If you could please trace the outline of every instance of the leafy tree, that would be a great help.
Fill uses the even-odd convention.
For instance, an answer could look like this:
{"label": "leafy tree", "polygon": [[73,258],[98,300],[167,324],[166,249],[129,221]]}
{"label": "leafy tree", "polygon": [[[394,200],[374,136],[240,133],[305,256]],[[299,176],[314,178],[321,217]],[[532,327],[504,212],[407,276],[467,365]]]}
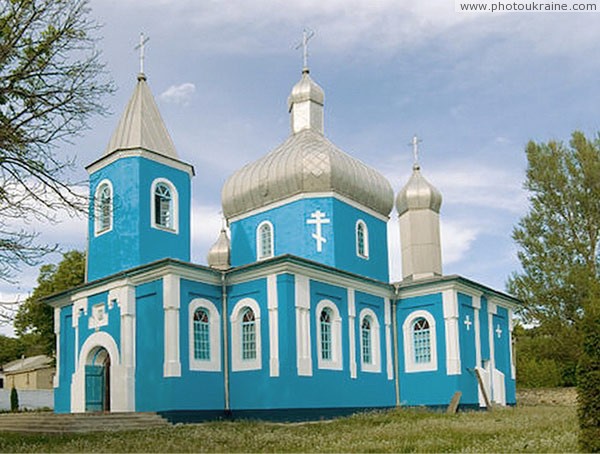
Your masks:
{"label": "leafy tree", "polygon": [[23,343],[19,339],[0,335],[0,366],[6,363],[19,358],[23,355],[25,351],[25,347]]}
{"label": "leafy tree", "polygon": [[112,82],[107,79],[96,45],[98,39],[95,34],[99,26],[90,19],[87,0],[0,0],[0,279],[10,280],[21,264],[35,265],[43,255],[56,248],[38,243],[34,232],[16,226],[24,219],[54,220],[57,210],[85,210],[85,199],[76,192],[70,182],[64,179],[65,172],[72,164],[72,160],[59,155],[57,147],[87,128],[90,115],[106,113],[101,97],[113,90]]}
{"label": "leafy tree", "polygon": [[575,371],[582,348],[580,323],[585,313],[585,302],[590,296],[590,288],[600,280],[600,136],[594,140],[589,140],[580,132],[574,132],[568,146],[558,142],[539,143],[530,142],[526,149],[528,164],[525,188],[529,191],[530,211],[513,231],[513,237],[520,248],[518,254],[522,267],[522,272],[513,274],[508,283],[509,291],[524,301],[524,308],[521,314],[525,321],[537,326],[535,334],[550,340],[549,348],[536,351],[542,358],[554,360],[561,368],[562,384],[571,385],[575,383]]}
{"label": "leafy tree", "polygon": [[15,318],[14,325],[17,334],[23,342],[27,355],[40,354],[52,355],[55,348],[55,343],[53,317],[53,308],[40,301],[43,297],[68,289],[84,282],[85,270],[85,253],[78,251],[71,251],[64,254],[59,265],[49,264],[41,266],[37,286],[33,291],[30,297],[20,306]]}

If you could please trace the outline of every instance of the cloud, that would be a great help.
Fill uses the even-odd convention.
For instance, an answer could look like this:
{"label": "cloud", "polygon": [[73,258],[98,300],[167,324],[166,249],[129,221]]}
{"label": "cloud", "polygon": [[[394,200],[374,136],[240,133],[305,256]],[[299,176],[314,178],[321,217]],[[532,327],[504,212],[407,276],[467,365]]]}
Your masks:
{"label": "cloud", "polygon": [[188,82],[177,85],[172,85],[159,95],[159,99],[167,103],[186,106],[189,105],[190,101],[196,90],[195,84]]}

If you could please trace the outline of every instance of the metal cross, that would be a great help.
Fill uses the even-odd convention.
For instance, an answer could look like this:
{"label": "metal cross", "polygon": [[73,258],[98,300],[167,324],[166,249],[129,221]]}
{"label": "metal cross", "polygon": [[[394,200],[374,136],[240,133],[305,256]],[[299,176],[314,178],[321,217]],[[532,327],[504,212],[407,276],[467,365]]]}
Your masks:
{"label": "metal cross", "polygon": [[149,41],[149,37],[144,37],[143,31],[141,34],[140,32],[140,40],[139,44],[135,46],[134,50],[140,50],[140,73],[144,75],[144,57],[145,43]]}
{"label": "metal cross", "polygon": [[322,224],[330,224],[330,219],[326,218],[326,214],[318,210],[314,211],[310,216],[311,218],[306,221],[307,224],[315,224],[315,233],[312,234],[312,238],[316,239],[317,252],[322,252],[322,243],[328,242],[322,235]]}
{"label": "metal cross", "polygon": [[466,315],[466,317],[464,321],[464,323],[466,326],[467,331],[469,331],[472,324],[473,323],[470,319],[469,315]]}
{"label": "metal cross", "polygon": [[306,28],[303,31],[303,36],[302,41],[294,48],[296,49],[303,48],[303,71],[308,71],[308,42],[315,34],[315,32]]}
{"label": "metal cross", "polygon": [[422,142],[422,140],[418,138],[416,134],[415,134],[412,139],[410,144],[408,144],[412,146],[413,151],[414,165],[417,166],[418,164],[418,144]]}
{"label": "metal cross", "polygon": [[497,334],[498,338],[500,338],[502,333],[502,329],[501,329],[499,324],[498,324],[496,329],[495,331]]}

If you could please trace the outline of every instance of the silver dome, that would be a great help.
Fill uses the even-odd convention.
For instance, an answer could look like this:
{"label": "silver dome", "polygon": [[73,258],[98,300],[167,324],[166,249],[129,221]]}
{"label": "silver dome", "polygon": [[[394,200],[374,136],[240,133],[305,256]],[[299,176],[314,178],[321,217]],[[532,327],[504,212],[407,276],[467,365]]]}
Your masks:
{"label": "silver dome", "polygon": [[416,164],[413,168],[413,172],[408,182],[398,194],[396,201],[396,207],[399,215],[403,215],[406,211],[415,209],[430,209],[439,214],[442,201],[441,193],[431,184],[424,178],[420,171],[420,167]]}
{"label": "silver dome", "polygon": [[207,262],[210,267],[221,270],[225,270],[230,268],[230,241],[224,228],[221,231],[217,240],[209,250],[207,258]]}
{"label": "silver dome", "polygon": [[234,174],[226,181],[222,191],[222,202],[224,214],[227,218],[233,217],[301,193],[335,192],[359,203],[385,216],[389,215],[393,206],[393,190],[387,179],[378,172],[340,150],[321,134],[311,129],[305,129],[292,135],[281,145],[258,161],[249,164]]}
{"label": "silver dome", "polygon": [[317,83],[313,81],[309,74],[309,70],[304,70],[300,81],[293,87],[288,99],[288,108],[290,111],[294,103],[298,103],[310,100],[324,106],[324,91]]}

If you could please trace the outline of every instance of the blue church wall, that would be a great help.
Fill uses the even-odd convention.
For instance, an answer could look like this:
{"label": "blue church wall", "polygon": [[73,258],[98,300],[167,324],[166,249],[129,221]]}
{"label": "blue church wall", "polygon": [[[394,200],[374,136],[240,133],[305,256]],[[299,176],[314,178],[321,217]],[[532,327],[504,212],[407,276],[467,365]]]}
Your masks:
{"label": "blue church wall", "polygon": [[[88,297],[87,304],[87,316],[82,312],[79,316],[78,324],[79,336],[79,340],[78,351],[80,351],[87,338],[97,331],[106,332],[114,339],[117,345],[120,345],[121,329],[120,310],[116,301],[109,305],[108,296],[108,292],[103,292],[98,294]],[[89,321],[92,316],[93,318],[92,307],[103,303],[105,313],[108,318],[108,324],[94,328],[89,328]]]}
{"label": "blue church wall", "polygon": [[[274,232],[274,255],[291,254],[386,282],[389,278],[388,267],[387,236],[386,223],[360,210],[332,197],[317,197],[298,200],[236,221],[231,223],[231,262],[233,267],[255,262],[257,258],[256,230],[261,222],[268,221],[272,223]],[[359,219],[364,221],[367,226],[369,234],[369,259],[364,259],[357,256],[356,247],[356,224]],[[318,251],[317,242],[312,235],[316,232],[315,225],[306,223],[317,210],[321,211],[330,222],[322,225],[322,236],[327,240],[321,244],[322,251]]]}
{"label": "blue church wall", "polygon": [[[516,394],[515,381],[511,377],[510,350],[511,349],[509,332],[508,312],[505,308],[498,306],[497,313],[493,317],[494,342],[495,358],[496,368],[504,374],[505,382],[505,391],[507,403],[512,404],[516,403]],[[500,327],[500,336],[497,331]]]}
{"label": "blue church wall", "polygon": [[[102,168],[90,175],[90,199],[88,231],[88,281],[92,281],[136,266],[166,257],[189,261],[190,256],[190,178],[186,172],[140,157],[126,157],[118,160]],[[151,186],[154,179],[160,177],[169,180],[177,189],[179,201],[179,210],[178,233],[151,228]],[[98,186],[105,178],[111,182],[113,189],[113,226],[111,230],[96,236],[94,224],[95,211],[93,197]]]}
{"label": "blue church wall", "polygon": [[478,382],[475,373],[475,367],[478,366],[476,355],[475,322],[475,310],[474,312],[472,297],[458,292],[459,316],[459,333],[461,368],[461,374],[458,379],[462,394],[460,403],[477,405],[479,401],[478,394]]}
{"label": "blue church wall", "polygon": [[59,349],[60,349],[58,370],[59,372],[58,382],[59,386],[54,389],[54,411],[57,413],[66,413],[70,412],[71,396],[71,381],[72,375],[75,369],[74,359],[75,333],[72,324],[72,313],[73,305],[62,307],[60,313],[60,340]]}
{"label": "blue church wall", "polygon": [[[396,307],[399,356],[400,399],[401,405],[448,405],[455,391],[459,390],[458,375],[448,376],[446,370],[445,328],[441,293],[427,295],[402,299]],[[416,310],[422,310],[430,313],[435,320],[436,330],[437,370],[431,371],[406,372],[406,359],[404,353],[404,338],[403,325],[407,318]]]}

